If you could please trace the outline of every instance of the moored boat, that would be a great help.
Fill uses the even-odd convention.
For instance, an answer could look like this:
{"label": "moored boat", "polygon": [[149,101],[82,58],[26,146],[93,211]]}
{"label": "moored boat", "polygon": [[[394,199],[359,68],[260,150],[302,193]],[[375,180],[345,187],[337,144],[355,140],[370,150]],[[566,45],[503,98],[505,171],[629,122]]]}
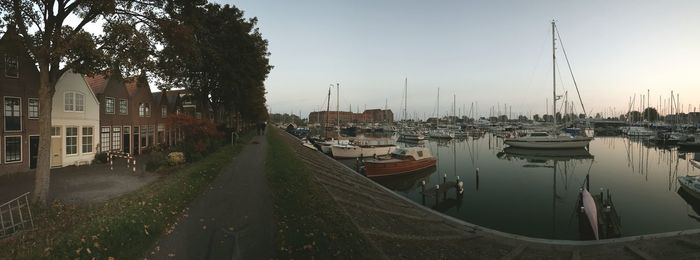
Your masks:
{"label": "moored boat", "polygon": [[680,185],[694,197],[698,199],[700,199],[700,176],[682,176],[677,178]]}
{"label": "moored boat", "polygon": [[[557,119],[555,116],[553,119],[555,129],[553,129],[552,134],[544,132],[534,132],[522,137],[508,138],[504,140],[504,144],[514,147],[536,149],[566,149],[585,148],[593,139],[592,137],[573,135],[563,135],[556,129],[557,123]],[[552,102],[553,114],[557,114],[557,100],[562,96],[557,96],[556,91],[556,70],[552,70],[553,76],[552,87],[553,93]],[[552,41],[553,59],[552,61],[553,67],[556,67],[556,40],[555,36],[556,26],[554,21],[552,21]]]}
{"label": "moored boat", "polygon": [[364,145],[342,144],[331,145],[331,153],[334,158],[357,158],[379,156],[391,154],[398,146],[392,144],[372,145]]}
{"label": "moored boat", "polygon": [[584,136],[557,135],[553,135],[543,132],[533,132],[523,137],[509,138],[505,139],[504,143],[512,147],[535,149],[570,149],[583,148],[587,146],[593,138]]}
{"label": "moored boat", "polygon": [[429,149],[424,147],[412,147],[408,148],[401,148],[394,150],[391,154],[391,158],[382,158],[372,159],[364,161],[364,170],[367,177],[391,176],[411,173],[436,166],[436,160],[432,155]]}

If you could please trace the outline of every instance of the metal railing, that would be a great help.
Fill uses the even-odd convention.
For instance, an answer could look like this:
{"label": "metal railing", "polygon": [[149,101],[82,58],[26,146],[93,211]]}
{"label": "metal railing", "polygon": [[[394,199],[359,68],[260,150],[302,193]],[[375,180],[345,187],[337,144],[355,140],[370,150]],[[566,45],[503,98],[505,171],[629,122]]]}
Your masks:
{"label": "metal railing", "polygon": [[31,209],[28,198],[29,192],[27,192],[1,205],[0,206],[0,239],[5,238],[24,230],[33,230],[34,226]]}

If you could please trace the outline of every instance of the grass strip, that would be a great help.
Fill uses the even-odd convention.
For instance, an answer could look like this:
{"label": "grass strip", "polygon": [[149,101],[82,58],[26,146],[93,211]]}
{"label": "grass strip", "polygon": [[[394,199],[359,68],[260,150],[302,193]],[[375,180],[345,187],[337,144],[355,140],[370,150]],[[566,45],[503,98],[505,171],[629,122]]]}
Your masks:
{"label": "grass strip", "polygon": [[283,259],[311,259],[315,258],[324,259],[379,259],[379,255],[373,248],[336,202],[332,199],[330,194],[314,180],[311,172],[284,140],[277,129],[273,129],[267,136],[269,144],[266,165],[267,179],[273,194],[276,229],[277,257]]}
{"label": "grass strip", "polygon": [[102,204],[84,207],[73,206],[55,203],[50,207],[35,210],[35,220],[38,230],[24,233],[0,243],[0,259],[8,258],[29,259],[136,259],[141,257],[155,242],[161,234],[171,232],[177,219],[187,211],[187,207],[219,173],[221,168],[232,160],[232,155],[238,153],[253,136],[252,132],[242,136],[240,141],[234,146],[228,145],[200,160],[182,168],[161,179],[134,192],[108,201]]}

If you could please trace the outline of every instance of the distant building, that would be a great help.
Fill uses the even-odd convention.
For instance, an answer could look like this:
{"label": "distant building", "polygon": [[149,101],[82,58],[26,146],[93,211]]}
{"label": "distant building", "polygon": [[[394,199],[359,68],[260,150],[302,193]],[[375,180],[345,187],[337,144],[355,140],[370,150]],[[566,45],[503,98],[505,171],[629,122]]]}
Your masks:
{"label": "distant building", "polygon": [[338,122],[338,118],[341,124],[354,123],[393,123],[393,113],[391,110],[373,109],[366,110],[362,113],[355,113],[343,111],[338,112],[336,111],[327,111],[311,112],[309,115],[309,124],[325,124],[327,119],[329,124],[334,125]]}

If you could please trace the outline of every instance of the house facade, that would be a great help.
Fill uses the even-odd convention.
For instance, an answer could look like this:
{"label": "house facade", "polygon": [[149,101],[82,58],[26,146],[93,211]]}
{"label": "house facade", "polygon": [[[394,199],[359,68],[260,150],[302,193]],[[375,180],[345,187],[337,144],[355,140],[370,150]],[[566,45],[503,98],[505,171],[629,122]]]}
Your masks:
{"label": "house facade", "polygon": [[125,86],[132,104],[130,107],[130,121],[132,125],[134,139],[132,150],[132,154],[141,154],[150,146],[157,144],[156,137],[157,126],[160,115],[160,108],[155,108],[156,105],[153,99],[153,95],[145,75],[131,78],[125,80]]}
{"label": "house facade", "polygon": [[124,85],[124,80],[118,72],[112,73],[107,72],[102,74],[85,77],[90,87],[97,98],[99,103],[99,127],[97,143],[97,151],[102,152],[113,151],[117,152],[132,153],[133,142],[132,131],[130,102],[128,93]]}
{"label": "house facade", "polygon": [[38,98],[39,74],[33,61],[20,43],[20,38],[12,27],[8,25],[8,30],[0,40],[0,99],[2,120],[0,120],[0,175],[30,170],[36,167],[39,139],[39,102]]}
{"label": "house facade", "polygon": [[97,135],[100,124],[100,103],[85,79],[82,75],[68,71],[61,76],[56,85],[56,91],[53,98],[53,103],[51,119],[52,126],[51,137],[51,167],[62,167],[70,165],[75,165],[90,164],[94,158],[97,151],[98,140]]}

